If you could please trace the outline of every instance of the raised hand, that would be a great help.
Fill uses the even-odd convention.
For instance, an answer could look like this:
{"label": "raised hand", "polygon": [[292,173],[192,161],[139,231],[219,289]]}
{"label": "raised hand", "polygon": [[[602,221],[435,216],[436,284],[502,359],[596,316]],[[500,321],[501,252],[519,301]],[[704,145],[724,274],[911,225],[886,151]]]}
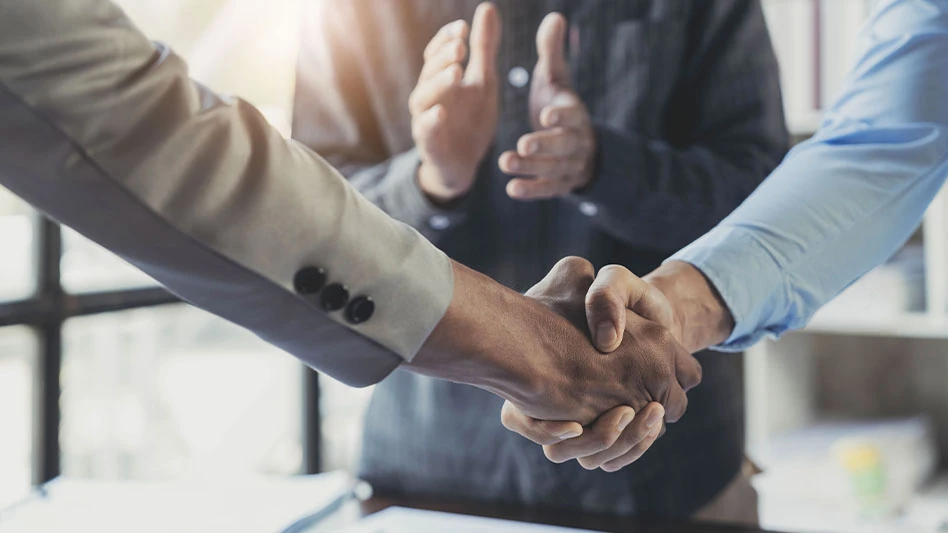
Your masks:
{"label": "raised hand", "polygon": [[[456,21],[444,26],[428,44],[424,53],[425,62],[417,84],[409,99],[409,107],[412,117],[412,136],[422,158],[417,179],[423,191],[435,202],[446,203],[465,195],[473,185],[477,170],[493,138],[498,118],[498,84],[496,68],[496,57],[501,36],[500,20],[496,9],[489,1],[478,6],[471,27],[464,21]],[[469,33],[470,56],[466,69],[462,65],[468,54]]]}
{"label": "raised hand", "polygon": [[[506,401],[502,414],[502,421],[506,427],[545,447],[544,452],[551,461],[562,462],[575,458],[586,469],[601,468],[606,471],[616,471],[638,460],[651,446],[662,433],[662,406],[653,402],[637,414],[628,406],[618,407],[606,412],[577,438],[563,437],[577,434],[577,424],[568,422],[555,422],[532,419]],[[657,287],[639,278],[623,267],[612,265],[602,268],[586,294],[586,320],[597,347],[604,352],[610,352],[621,345],[625,331],[616,325],[627,323],[628,316],[634,313],[662,324],[678,339],[682,338],[681,320],[676,315],[670,302]],[[696,384],[692,357],[681,357],[675,359],[676,374],[687,390],[692,383]]]}
{"label": "raised hand", "polygon": [[520,137],[515,150],[506,151],[499,157],[499,165],[502,171],[514,176],[526,176],[513,179],[507,184],[507,193],[512,198],[520,200],[543,199],[566,195],[585,186],[592,180],[597,150],[596,137],[587,108],[570,86],[569,68],[564,54],[567,22],[560,13],[551,13],[544,18],[537,33],[536,40],[538,60],[533,73],[529,103],[532,124],[535,131]]}

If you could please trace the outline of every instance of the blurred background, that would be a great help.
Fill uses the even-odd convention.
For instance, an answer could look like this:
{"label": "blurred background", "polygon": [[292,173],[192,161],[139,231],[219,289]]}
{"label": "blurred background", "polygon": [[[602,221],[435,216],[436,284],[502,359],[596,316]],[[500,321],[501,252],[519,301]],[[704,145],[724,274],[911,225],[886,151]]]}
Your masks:
{"label": "blurred background", "polygon": [[[71,231],[45,220],[0,188],[0,507],[24,496],[32,486],[60,473],[73,477],[115,480],[166,480],[195,475],[292,474],[352,468],[358,457],[362,417],[371,389],[354,390],[320,377],[242,330],[181,303],[124,262]],[[749,455],[766,471],[758,477],[763,525],[779,529],[825,531],[937,531],[948,507],[948,486],[938,475],[948,454],[948,212],[948,204],[939,197],[909,245],[888,263],[864,278],[821,312],[807,330],[759,345],[746,356]],[[238,95],[258,106],[275,127],[289,137],[299,27],[306,0],[270,0],[262,10],[259,0],[117,0],[150,37],[170,44],[190,62],[193,77],[218,91]],[[816,131],[821,110],[832,98],[853,59],[859,29],[874,2],[867,0],[762,0],[779,60],[789,128],[798,141]]]}

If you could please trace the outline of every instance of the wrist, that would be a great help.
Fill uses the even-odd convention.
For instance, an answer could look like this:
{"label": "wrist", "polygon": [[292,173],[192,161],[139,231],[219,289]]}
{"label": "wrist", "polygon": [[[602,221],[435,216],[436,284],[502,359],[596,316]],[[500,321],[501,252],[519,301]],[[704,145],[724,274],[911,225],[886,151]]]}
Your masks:
{"label": "wrist", "polygon": [[734,327],[734,320],[729,310],[717,290],[701,272],[691,264],[680,261],[669,261],[643,278],[660,290],[670,302],[681,328],[681,342],[689,351],[694,352],[725,341],[730,335]]}
{"label": "wrist", "polygon": [[524,328],[518,326],[524,323],[522,314],[535,311],[535,302],[456,262],[452,262],[454,272],[455,286],[452,301],[444,316],[407,368],[417,373],[485,389],[506,399],[519,402],[536,395],[538,370],[533,367],[535,362],[522,350],[526,343]]}
{"label": "wrist", "polygon": [[458,200],[466,194],[473,184],[473,173],[466,177],[447,177],[442,170],[422,161],[417,170],[416,179],[419,187],[429,201],[440,207],[445,207]]}

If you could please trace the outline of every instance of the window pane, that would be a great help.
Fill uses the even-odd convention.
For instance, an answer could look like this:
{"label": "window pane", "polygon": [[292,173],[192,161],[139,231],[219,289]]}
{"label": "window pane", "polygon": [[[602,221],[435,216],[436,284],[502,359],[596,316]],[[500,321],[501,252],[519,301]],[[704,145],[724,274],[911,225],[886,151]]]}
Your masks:
{"label": "window pane", "polygon": [[25,327],[0,327],[0,429],[0,494],[0,508],[22,498],[30,490],[32,469],[32,449],[34,364],[36,353],[36,341],[32,331]]}
{"label": "window pane", "polygon": [[168,44],[188,61],[191,77],[216,91],[236,95],[252,103],[283,135],[288,135],[295,81],[295,70],[299,41],[300,15],[306,3],[301,0],[269,0],[263,10],[259,2],[250,1],[206,0],[116,0],[149,38]]}
{"label": "window pane", "polygon": [[245,331],[185,304],[72,319],[64,330],[64,346],[61,444],[64,475],[105,479],[167,479],[187,474],[262,473],[297,474],[301,466],[302,377],[300,363]]}
{"label": "window pane", "polygon": [[34,217],[28,206],[5,189],[0,186],[0,247],[3,251],[3,257],[0,261],[0,301],[9,301],[29,297],[35,288],[34,263]]}
{"label": "window pane", "polygon": [[102,247],[67,227],[63,227],[63,254],[61,262],[62,283],[65,290],[74,293],[123,289],[157,285],[155,281],[142,272]]}
{"label": "window pane", "polygon": [[319,375],[322,448],[322,466],[325,471],[344,469],[356,475],[360,456],[365,415],[374,386],[360,389],[350,387],[324,375]]}

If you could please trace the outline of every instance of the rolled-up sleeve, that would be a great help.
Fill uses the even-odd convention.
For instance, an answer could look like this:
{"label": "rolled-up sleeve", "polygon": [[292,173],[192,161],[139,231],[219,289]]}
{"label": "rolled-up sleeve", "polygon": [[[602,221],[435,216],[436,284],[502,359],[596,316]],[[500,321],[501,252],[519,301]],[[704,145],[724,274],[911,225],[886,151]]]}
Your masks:
{"label": "rolled-up sleeve", "polygon": [[755,193],[717,227],[669,259],[689,262],[699,268],[717,288],[735,320],[735,330],[718,349],[741,350],[768,334],[776,335],[805,325],[817,309],[873,267],[888,259],[911,235],[948,175],[948,52],[948,0],[890,0],[880,3],[864,31],[860,57],[836,103],[829,109],[817,135],[794,149]]}

